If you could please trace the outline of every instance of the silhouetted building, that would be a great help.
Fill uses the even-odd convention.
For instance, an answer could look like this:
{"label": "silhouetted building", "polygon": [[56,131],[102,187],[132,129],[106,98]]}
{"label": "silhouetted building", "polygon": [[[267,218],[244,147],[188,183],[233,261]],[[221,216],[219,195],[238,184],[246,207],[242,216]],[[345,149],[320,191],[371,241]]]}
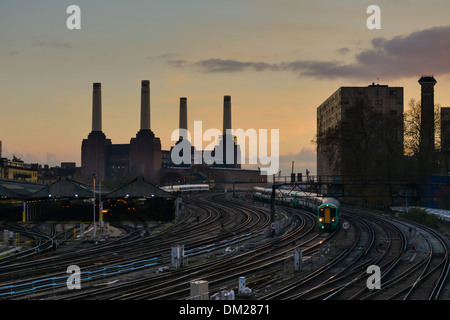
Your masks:
{"label": "silhouetted building", "polygon": [[[184,168],[194,173],[193,165],[205,166],[205,150],[197,150],[187,141],[189,147],[183,150],[190,150],[190,162],[177,164],[172,161],[172,147],[170,151],[161,149],[161,143],[159,138],[155,136],[150,126],[150,84],[148,80],[141,80],[141,107],[140,128],[135,137],[131,139],[129,144],[112,144],[102,130],[102,110],[101,83],[93,83],[92,124],[92,130],[87,139],[82,140],[81,167],[85,182],[91,181],[94,173],[98,179],[115,180],[123,176],[129,176],[134,177],[141,176],[151,183],[159,184],[162,172],[167,177],[172,176],[171,169],[177,181],[184,176],[178,173],[178,168]],[[238,169],[242,166],[236,161],[240,155],[240,150],[233,136],[224,134],[221,138],[219,144],[212,152],[213,157],[218,155],[219,150],[223,154],[217,162],[209,165],[213,167],[219,167],[225,169]],[[251,182],[266,182],[265,176],[261,178],[259,170],[246,170],[239,174],[232,174],[237,178],[242,177]],[[224,96],[224,132],[231,127],[231,96]],[[179,128],[187,130],[187,98],[183,97],[180,100],[180,113]],[[223,143],[225,137],[230,141],[234,156],[227,161],[226,147]],[[214,176],[228,178],[232,177],[221,173]],[[183,141],[181,135],[178,144]],[[167,178],[172,182],[172,178]],[[203,181],[203,177],[199,178]]]}
{"label": "silhouetted building", "polygon": [[356,176],[369,175],[374,173],[387,174],[394,174],[391,172],[381,172],[393,170],[392,162],[396,161],[394,157],[401,157],[403,153],[403,87],[390,87],[386,85],[373,84],[366,87],[341,87],[320,105],[317,109],[317,175],[322,176]]}
{"label": "silhouetted building", "polygon": [[102,179],[116,179],[123,175],[142,176],[147,180],[153,183],[159,183],[159,171],[161,167],[161,146],[160,139],[156,137],[150,128],[150,89],[148,80],[143,80],[141,84],[141,127],[135,138],[131,139],[130,144],[121,144],[113,145],[102,131],[101,114],[101,83],[94,83],[93,92],[93,100],[92,131],[87,138],[82,141],[82,152],[81,163],[84,177],[87,180],[91,179],[93,174]]}
{"label": "silhouetted building", "polygon": [[129,171],[131,176],[143,176],[148,181],[159,184],[159,172],[161,168],[161,144],[160,139],[150,130],[150,88],[148,80],[143,80],[141,88],[141,127],[136,136],[136,138],[132,138],[130,142],[129,153]]}
{"label": "silhouetted building", "polygon": [[215,167],[226,168],[241,168],[240,159],[240,149],[236,142],[236,138],[231,134],[227,131],[232,129],[231,104],[231,96],[226,95],[228,96],[224,96],[223,109],[223,128],[222,135],[220,138],[219,143],[216,147],[212,155],[216,159],[216,155],[221,153],[222,155],[221,163],[215,164]]}
{"label": "silhouetted building", "polygon": [[102,131],[102,110],[101,83],[94,83],[93,86],[92,119],[92,131],[89,133],[88,138],[82,141],[81,164],[82,168],[82,172],[85,177],[91,177],[95,174],[99,179],[105,179],[106,177],[107,148],[111,145],[111,140],[106,138],[106,136]]}

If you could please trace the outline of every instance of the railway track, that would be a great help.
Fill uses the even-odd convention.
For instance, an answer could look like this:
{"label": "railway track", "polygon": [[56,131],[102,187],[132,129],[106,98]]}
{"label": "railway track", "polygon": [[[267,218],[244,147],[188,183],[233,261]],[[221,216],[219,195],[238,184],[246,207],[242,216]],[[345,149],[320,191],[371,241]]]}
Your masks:
{"label": "railway track", "polygon": [[[25,286],[32,292],[34,298],[46,295],[47,284],[55,282],[55,278],[60,279],[68,276],[64,273],[68,265],[76,264],[84,271],[87,278],[91,279],[91,274],[97,270],[109,270],[114,267],[123,265],[128,266],[131,262],[146,265],[148,259],[158,259],[158,265],[162,266],[170,264],[170,247],[176,244],[183,243],[190,256],[194,257],[209,249],[204,246],[210,244],[228,245],[226,239],[237,241],[245,235],[250,227],[255,233],[269,221],[267,215],[264,222],[260,215],[253,215],[249,213],[238,217],[234,211],[202,206],[203,208],[198,207],[196,214],[165,230],[154,235],[116,243],[112,245],[108,243],[65,254],[55,255],[49,258],[44,258],[13,265],[16,271],[5,272],[0,275],[2,285],[0,287],[6,297],[24,297],[26,292]],[[10,280],[13,274],[17,274],[19,268],[22,280]],[[105,277],[118,274],[104,272]],[[23,276],[29,270],[33,277]],[[34,285],[39,282],[40,290],[36,290]],[[6,266],[4,270],[12,269],[12,265]],[[60,285],[64,288],[64,283],[60,280]],[[140,266],[133,266],[134,270]],[[42,276],[35,275],[42,272]],[[49,269],[55,271],[49,273]],[[132,268],[129,272],[133,272]]]}
{"label": "railway track", "polygon": [[[195,207],[210,210],[215,210],[222,213],[222,219],[216,221],[215,227],[204,230],[200,236],[203,240],[203,246],[188,250],[190,256],[195,255],[196,251],[201,254],[205,252],[212,256],[218,253],[223,254],[224,250],[233,245],[250,241],[253,241],[264,234],[264,230],[270,221],[268,212],[261,212],[253,210],[243,210],[237,207],[227,207],[221,206],[216,200],[213,207],[208,201],[199,200],[195,203]],[[140,279],[131,282],[118,285],[113,288],[106,288],[93,291],[89,293],[84,293],[70,298],[84,298],[125,299],[139,299],[148,298],[156,296],[160,298],[169,297],[171,292],[172,296],[176,292],[181,288],[185,289],[190,280],[200,276],[206,272],[214,272],[218,265],[223,265],[223,260],[235,255],[231,252],[230,254],[212,260],[200,261],[193,261],[192,266],[184,267],[179,270],[174,270],[167,274],[152,274],[148,278]],[[212,235],[219,229],[219,235]],[[128,292],[132,288],[132,293]]]}
{"label": "railway track", "polygon": [[[341,218],[351,226],[347,231],[341,228],[332,233],[321,233],[315,225],[315,216],[305,211],[292,208],[280,208],[278,214],[287,221],[281,234],[274,236],[270,231],[270,215],[268,210],[248,203],[232,201],[223,194],[209,194],[191,197],[185,201],[186,213],[183,219],[161,231],[156,231],[149,228],[129,228],[123,237],[66,252],[36,251],[31,255],[0,260],[0,299],[106,299],[110,300],[165,299],[186,299],[189,295],[189,282],[200,279],[208,281],[211,293],[227,288],[237,290],[237,278],[244,275],[256,295],[252,298],[264,300],[324,299],[328,300],[385,299],[448,299],[448,243],[440,234],[423,226],[373,213],[347,208],[343,209]],[[65,285],[67,265],[78,264],[82,270],[82,290],[68,291]],[[184,245],[187,259],[186,264],[180,269],[170,268],[170,247],[180,244]],[[381,288],[377,290],[368,290],[367,283],[369,266],[379,266],[381,274]],[[21,230],[44,243],[62,236],[54,231],[44,234],[38,229]],[[304,256],[303,271],[292,272],[293,252],[294,248],[301,248]]]}
{"label": "railway track", "polygon": [[[306,299],[341,300],[374,299],[384,300],[393,299],[449,299],[444,291],[448,275],[448,243],[439,233],[421,225],[414,225],[426,239],[426,248],[421,248],[421,252],[415,252],[416,248],[412,248],[412,241],[410,231],[412,227],[411,223],[364,212],[360,210],[348,210],[343,210],[341,216],[351,223],[354,230],[352,244],[346,254],[338,256],[313,272],[281,287],[260,299]],[[370,289],[367,281],[369,277],[366,269],[370,266],[376,266],[380,268],[380,289]],[[361,238],[361,234],[367,235]]]}

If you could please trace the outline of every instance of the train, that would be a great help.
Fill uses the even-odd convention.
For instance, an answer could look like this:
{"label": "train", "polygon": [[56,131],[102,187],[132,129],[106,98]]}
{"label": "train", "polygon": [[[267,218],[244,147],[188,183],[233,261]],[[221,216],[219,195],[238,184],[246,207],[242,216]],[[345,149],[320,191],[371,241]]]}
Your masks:
{"label": "train", "polygon": [[183,193],[194,192],[205,192],[209,191],[209,184],[183,184],[185,185],[180,185],[164,186],[160,188],[164,190],[165,191],[171,193],[175,193],[179,192]]}
{"label": "train", "polygon": [[[290,190],[277,188],[275,191],[275,197],[274,199],[275,203],[306,209],[312,212],[316,215],[318,224],[320,229],[326,231],[334,231],[339,225],[339,214],[340,204],[337,199],[329,197],[324,197],[314,193],[303,191],[292,191]],[[272,194],[272,187],[265,188],[263,187],[252,187],[252,195],[254,199],[265,201],[270,201]]]}

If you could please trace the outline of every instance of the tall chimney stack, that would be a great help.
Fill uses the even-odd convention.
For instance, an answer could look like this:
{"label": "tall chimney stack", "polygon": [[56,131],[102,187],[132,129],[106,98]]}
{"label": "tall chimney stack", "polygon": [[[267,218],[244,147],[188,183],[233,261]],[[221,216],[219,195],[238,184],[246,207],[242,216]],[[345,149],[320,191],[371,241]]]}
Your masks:
{"label": "tall chimney stack", "polygon": [[187,98],[185,97],[181,97],[180,100],[179,119],[179,129],[183,129],[187,130]]}
{"label": "tall chimney stack", "polygon": [[436,81],[433,76],[423,76],[419,79],[419,83],[421,86],[421,150],[423,155],[432,157],[430,152],[434,151],[434,111],[434,88]]}
{"label": "tall chimney stack", "polygon": [[434,134],[435,136],[434,127],[434,88],[436,81],[433,76],[422,76],[418,81],[421,86],[421,119],[420,142],[420,146],[421,162],[420,166],[421,176],[426,177],[432,175],[435,168],[435,147],[434,145],[435,141]]}
{"label": "tall chimney stack", "polygon": [[226,135],[227,131],[225,130],[233,128],[231,126],[231,96],[224,96],[223,115],[223,135]]}
{"label": "tall chimney stack", "polygon": [[101,83],[93,83],[93,95],[92,124],[92,131],[102,131],[102,110],[101,89]]}
{"label": "tall chimney stack", "polygon": [[142,80],[141,85],[141,130],[150,130],[150,93],[149,80]]}

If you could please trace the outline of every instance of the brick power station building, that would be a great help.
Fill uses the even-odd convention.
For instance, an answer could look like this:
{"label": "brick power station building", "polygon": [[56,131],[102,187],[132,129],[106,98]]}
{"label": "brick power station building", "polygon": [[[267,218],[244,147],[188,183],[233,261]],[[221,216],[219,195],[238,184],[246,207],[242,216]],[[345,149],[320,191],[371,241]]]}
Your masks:
{"label": "brick power station building", "polygon": [[[100,83],[93,83],[92,124],[92,129],[87,138],[82,140],[81,159],[82,174],[85,180],[91,180],[94,173],[97,178],[108,180],[116,180],[124,175],[133,177],[142,176],[149,182],[159,185],[163,185],[171,183],[185,183],[199,181],[213,181],[220,184],[228,184],[235,181],[259,184],[267,182],[266,176],[261,175],[260,170],[241,169],[241,165],[237,163],[236,158],[240,147],[234,143],[235,159],[234,163],[230,164],[194,165],[185,164],[177,165],[171,162],[170,150],[162,150],[160,138],[155,135],[150,126],[150,80],[141,80],[141,101],[140,128],[135,137],[131,138],[129,144],[114,144],[106,136],[102,129],[102,92]],[[223,116],[224,130],[231,129],[231,96],[224,96]],[[180,129],[187,129],[187,99],[183,96],[180,100]],[[194,149],[192,147],[192,155],[197,154]]]}

